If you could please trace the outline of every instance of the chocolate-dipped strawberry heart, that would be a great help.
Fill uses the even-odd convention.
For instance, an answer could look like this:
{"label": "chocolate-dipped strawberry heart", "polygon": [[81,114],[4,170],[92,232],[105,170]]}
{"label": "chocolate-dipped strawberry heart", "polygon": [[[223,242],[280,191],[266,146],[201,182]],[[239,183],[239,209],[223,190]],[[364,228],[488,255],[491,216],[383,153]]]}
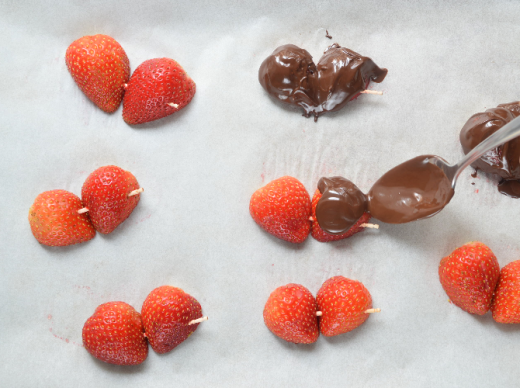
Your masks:
{"label": "chocolate-dipped strawberry heart", "polygon": [[351,236],[362,231],[367,227],[377,227],[377,225],[367,224],[371,217],[367,210],[366,197],[356,185],[349,180],[338,176],[328,178],[324,177],[319,180],[317,189],[312,200],[312,217],[315,222],[312,223],[311,233],[314,238],[321,242],[337,241]]}
{"label": "chocolate-dipped strawberry heart", "polygon": [[[503,179],[498,188],[501,193],[514,197],[519,197],[518,187],[520,186],[520,138],[516,138],[488,152],[472,164],[474,168],[479,169],[487,173],[495,174],[499,176]],[[520,115],[520,102],[513,102],[506,104],[502,104],[495,108],[489,109],[484,112],[478,113],[470,117],[460,132],[460,140],[464,153],[466,154],[487,138],[511,121]]]}
{"label": "chocolate-dipped strawberry heart", "polygon": [[335,43],[326,50],[316,66],[312,60],[312,56],[305,50],[291,44],[280,46],[268,57],[262,63],[259,70],[259,81],[263,88],[272,96],[285,103],[302,107],[304,111],[304,116],[308,117],[312,114],[316,121],[319,115],[340,109],[366,89],[370,81],[379,83],[383,81],[388,71],[380,68],[370,59]]}

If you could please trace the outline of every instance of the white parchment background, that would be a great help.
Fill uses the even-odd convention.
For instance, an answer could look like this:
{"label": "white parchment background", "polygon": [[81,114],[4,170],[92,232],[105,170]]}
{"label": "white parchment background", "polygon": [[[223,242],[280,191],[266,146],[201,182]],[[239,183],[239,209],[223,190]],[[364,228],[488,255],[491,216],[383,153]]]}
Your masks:
{"label": "white parchment background", "polygon": [[[491,246],[501,266],[520,258],[519,226],[520,202],[498,194],[495,180],[481,173],[476,180],[465,171],[450,205],[433,219],[400,226],[385,225],[340,242],[323,244],[311,239],[294,246],[265,234],[252,220],[247,209],[251,193],[268,182],[283,175],[295,176],[312,193],[320,176],[343,175],[365,190],[388,169],[414,156],[431,152],[454,162],[462,155],[457,134],[473,113],[519,99],[520,51],[520,3],[516,1],[305,1],[295,2],[187,1],[95,1],[45,2],[0,0],[0,156],[1,160],[0,221],[0,375],[2,387],[235,387],[515,387],[519,380],[520,327],[495,324],[490,315],[472,316],[450,304],[438,281],[437,268],[441,258],[469,240],[480,240]],[[133,70],[146,59],[166,56],[177,60],[197,83],[197,92],[189,107],[167,119],[133,128],[123,123],[120,109],[109,116],[95,107],[75,85],[65,66],[64,55],[69,44],[79,37],[99,33],[111,35],[125,48]],[[160,356],[152,352],[141,367],[119,367],[96,361],[81,346],[81,326],[101,302],[124,300],[139,310],[149,291],[164,284],[180,287],[198,299],[209,318],[191,337],[171,353]],[[385,96],[362,96],[340,112],[321,117],[317,123],[272,100],[259,85],[256,75],[261,61],[279,45],[293,43],[308,50],[317,61],[326,47],[334,41],[369,57],[390,72],[383,83],[371,85]],[[58,248],[41,247],[31,234],[27,218],[29,207],[40,192],[60,188],[80,194],[83,182],[92,170],[112,163],[132,172],[146,190],[131,217],[113,233],[74,247]],[[340,274],[364,282],[382,312],[353,332],[306,346],[288,344],[272,335],[263,324],[262,309],[271,290],[291,282],[303,284],[315,294],[325,279]],[[325,28],[334,38],[325,39]]]}

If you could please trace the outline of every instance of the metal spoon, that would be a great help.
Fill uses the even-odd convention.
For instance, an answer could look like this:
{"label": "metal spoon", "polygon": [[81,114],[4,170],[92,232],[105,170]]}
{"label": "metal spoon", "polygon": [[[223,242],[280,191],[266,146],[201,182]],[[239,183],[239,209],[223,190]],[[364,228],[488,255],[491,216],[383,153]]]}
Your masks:
{"label": "metal spoon", "polygon": [[520,136],[520,118],[519,116],[505,125],[493,134],[480,143],[478,146],[473,149],[461,160],[457,164],[451,165],[447,163],[447,161],[440,157],[436,156],[429,159],[429,162],[440,168],[451,182],[452,188],[454,189],[458,178],[463,170],[487,152],[519,136]]}

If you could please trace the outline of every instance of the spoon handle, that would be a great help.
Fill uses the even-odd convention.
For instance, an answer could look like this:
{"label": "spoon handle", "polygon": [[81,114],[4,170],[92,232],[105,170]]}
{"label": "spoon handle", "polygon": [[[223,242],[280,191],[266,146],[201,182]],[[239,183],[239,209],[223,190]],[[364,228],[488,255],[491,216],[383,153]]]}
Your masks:
{"label": "spoon handle", "polygon": [[480,144],[473,149],[461,160],[455,165],[457,170],[453,179],[454,183],[462,171],[468,166],[487,152],[519,136],[520,136],[520,116],[505,125],[493,134],[480,143]]}

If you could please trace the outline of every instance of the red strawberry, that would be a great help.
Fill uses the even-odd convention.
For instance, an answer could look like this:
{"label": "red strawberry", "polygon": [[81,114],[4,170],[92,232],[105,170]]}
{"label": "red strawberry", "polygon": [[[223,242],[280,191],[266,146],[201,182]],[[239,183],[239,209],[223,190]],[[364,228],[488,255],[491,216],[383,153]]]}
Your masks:
{"label": "red strawberry", "polygon": [[487,246],[480,242],[471,242],[456,249],[448,256],[442,259],[439,266],[439,277],[442,286],[452,303],[469,313],[481,315],[485,314],[490,308],[494,292],[499,276],[499,264],[494,254]]}
{"label": "red strawberry", "polygon": [[169,352],[189,337],[197,328],[200,323],[194,323],[190,324],[191,321],[196,320],[202,317],[202,311],[201,306],[197,300],[179,288],[168,286],[162,286],[153,290],[147,297],[142,307],[142,314],[146,335],[153,350],[160,354]]}
{"label": "red strawberry", "polygon": [[250,202],[250,213],[255,222],[263,228],[267,232],[281,239],[294,243],[301,243],[306,239],[310,231],[310,227],[311,223],[309,219],[311,212],[311,203],[309,195],[302,183],[290,176],[286,176],[274,180],[258,190],[252,196]]}
{"label": "red strawberry", "polygon": [[310,291],[301,285],[297,284],[287,284],[276,289],[271,293],[265,305],[263,315],[265,324],[272,333],[288,342],[309,344],[317,341],[319,335],[318,326],[318,320],[316,314],[316,301]]}
{"label": "red strawberry", "polygon": [[503,323],[520,323],[520,260],[517,260],[510,263],[503,267],[500,273],[498,284],[495,290],[495,294],[491,309],[493,318],[496,322]]}
{"label": "red strawberry", "polygon": [[147,358],[148,352],[148,345],[144,334],[144,330],[141,315],[131,306],[123,302],[111,302],[100,305],[94,313],[85,323],[82,331],[83,343],[88,352],[97,359],[111,364],[122,365],[136,365],[141,363]]}
{"label": "red strawberry", "polygon": [[140,188],[136,179],[131,173],[116,166],[106,166],[97,169],[88,176],[82,187],[82,198],[95,228],[99,232],[105,234],[111,233],[117,226],[127,219],[140,200],[140,194],[131,193]]}
{"label": "red strawberry", "polygon": [[319,324],[321,333],[325,336],[334,336],[348,332],[356,328],[365,322],[369,316],[369,312],[379,311],[379,309],[372,311],[366,311],[372,308],[372,299],[370,293],[361,282],[349,279],[342,276],[336,276],[326,280],[318,292],[316,297],[318,309],[322,313]]}
{"label": "red strawberry", "polygon": [[[321,242],[328,242],[335,241],[347,238],[357,233],[364,231],[366,228],[360,225],[365,224],[370,220],[371,216],[369,212],[364,212],[360,219],[346,232],[338,235],[334,235],[326,232],[322,230],[317,221],[312,222],[311,233],[312,237]],[[322,195],[322,193],[317,189],[312,199],[312,219],[316,221],[316,207]]]}
{"label": "red strawberry", "polygon": [[93,36],[85,36],[73,42],[66,51],[66,64],[75,82],[90,100],[104,111],[110,113],[115,111],[119,106],[123,98],[124,86],[128,81],[130,74],[129,60],[125,52],[118,42],[106,35],[95,35]]}
{"label": "red strawberry", "polygon": [[145,61],[135,69],[128,83],[123,101],[123,120],[130,125],[145,123],[168,116],[184,108],[192,99],[196,91],[196,86],[194,82],[177,62],[168,58],[159,58]]}
{"label": "red strawberry", "polygon": [[29,221],[33,235],[41,244],[52,246],[65,246],[85,242],[95,237],[95,230],[86,214],[79,214],[78,212],[83,206],[80,198],[73,194],[64,190],[54,190],[44,192],[38,195],[35,200],[29,211]]}

